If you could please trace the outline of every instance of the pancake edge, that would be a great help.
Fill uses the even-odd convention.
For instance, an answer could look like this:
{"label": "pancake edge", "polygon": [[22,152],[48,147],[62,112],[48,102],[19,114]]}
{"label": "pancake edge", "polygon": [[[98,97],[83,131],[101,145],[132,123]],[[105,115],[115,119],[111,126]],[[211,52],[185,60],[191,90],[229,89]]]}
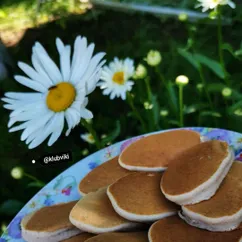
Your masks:
{"label": "pancake edge", "polygon": [[115,199],[109,190],[109,188],[112,186],[110,185],[107,190],[107,194],[112,205],[116,213],[117,213],[122,217],[128,220],[136,222],[153,222],[161,219],[167,217],[177,214],[177,212],[166,212],[158,214],[150,215],[139,215],[128,212],[119,207]]}
{"label": "pancake edge", "polygon": [[79,185],[78,187],[78,191],[81,196],[84,196],[88,194],[89,193],[85,193],[80,190]]}
{"label": "pancake edge", "polygon": [[154,225],[160,221],[159,219],[158,221],[154,222],[150,227],[148,231],[148,238],[149,242],[153,242],[151,235],[151,231],[153,227],[154,226],[156,226]]}
{"label": "pancake edge", "polygon": [[61,241],[67,239],[68,239],[82,233],[82,231],[76,228],[67,228],[61,229],[51,232],[45,232],[41,231],[41,232],[29,230],[25,229],[25,226],[34,214],[35,212],[32,213],[27,215],[22,219],[20,226],[21,226],[21,233],[24,240],[31,242],[47,242],[45,241],[52,242]]}
{"label": "pancake edge", "polygon": [[140,227],[140,224],[134,223],[129,221],[123,224],[106,228],[97,227],[92,225],[81,222],[72,218],[70,214],[70,216],[69,218],[71,223],[76,227],[83,231],[95,234],[100,234],[104,233],[111,232],[127,231],[131,229]]}
{"label": "pancake edge", "polygon": [[[123,150],[120,154],[118,160],[119,165],[125,169],[132,171],[136,171],[159,172],[165,171],[168,167],[166,166],[155,167],[137,166],[127,165],[122,162],[122,153],[131,145],[139,141],[138,139],[137,141],[136,141],[132,143]],[[194,131],[192,131],[199,134],[200,136],[200,141],[201,143],[206,141],[209,139],[205,136],[201,136],[198,132]],[[172,132],[170,131],[166,131],[162,133],[168,132]],[[154,133],[153,135],[155,135]],[[151,134],[150,136],[152,136]]]}
{"label": "pancake edge", "polygon": [[180,195],[170,195],[164,192],[162,185],[163,176],[161,179],[161,190],[162,192],[168,200],[172,201],[180,205],[187,205],[199,203],[199,202],[210,199],[216,192],[219,187],[228,173],[231,167],[234,162],[234,153],[232,149],[229,149],[229,153],[227,157],[223,160],[221,164],[217,170],[208,180],[197,187],[191,191]]}
{"label": "pancake edge", "polygon": [[206,217],[206,216],[196,213],[182,206],[182,212],[179,212],[179,216],[185,221],[192,226],[193,226],[215,232],[226,231],[231,231],[239,227],[240,224],[242,220],[242,208],[236,213],[231,216],[224,216],[217,218]]}

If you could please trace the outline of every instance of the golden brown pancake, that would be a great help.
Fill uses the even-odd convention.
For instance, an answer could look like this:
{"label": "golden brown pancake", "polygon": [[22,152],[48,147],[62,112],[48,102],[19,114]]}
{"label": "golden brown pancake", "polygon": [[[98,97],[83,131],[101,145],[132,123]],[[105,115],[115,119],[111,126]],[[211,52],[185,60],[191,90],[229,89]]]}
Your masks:
{"label": "golden brown pancake", "polygon": [[120,179],[116,182],[109,186],[107,193],[110,200],[116,212],[121,216],[131,221],[146,222],[159,220],[159,219],[176,214],[178,210],[178,206],[171,202],[166,199],[160,190],[160,182],[162,174],[158,173],[139,172],[137,173],[133,173]]}
{"label": "golden brown pancake", "polygon": [[122,167],[129,170],[150,171],[161,171],[166,169],[171,159],[181,152],[191,147],[200,143],[200,137],[199,133],[193,131],[185,130],[174,130],[176,131],[171,131],[152,135],[142,138],[126,147],[121,154],[119,158],[119,162]]}
{"label": "golden brown pancake", "polygon": [[94,169],[84,177],[81,181],[79,185],[79,190],[81,194],[88,194],[89,192],[93,192],[99,189],[100,188],[106,187],[116,181],[120,178],[130,173],[131,172],[121,167],[118,162],[118,156],[117,156],[112,159],[102,164]]}
{"label": "golden brown pancake", "polygon": [[42,208],[34,213],[28,221],[25,226],[26,230],[50,232],[69,227],[73,227],[73,226],[69,220],[69,216],[70,212],[74,206],[77,202],[78,201],[71,201],[73,202],[59,204]]}
{"label": "golden brown pancake", "polygon": [[242,235],[242,230],[236,230],[229,232],[212,232],[205,230],[200,229],[191,226],[186,223],[177,216],[173,216],[160,220],[152,225],[149,231],[149,241],[152,242],[239,242]]}
{"label": "golden brown pancake", "polygon": [[185,151],[176,157],[170,164],[168,170],[164,174],[161,180],[161,189],[165,196],[170,200],[182,205],[193,204],[210,198],[216,191],[228,172],[233,162],[233,153],[230,151],[227,143],[220,141],[215,140],[211,141],[208,141],[197,145]]}
{"label": "golden brown pancake", "polygon": [[182,207],[183,215],[189,219],[188,222],[193,222],[194,225],[200,227],[204,227],[210,230],[214,231],[221,231],[234,229],[239,226],[242,219],[242,163],[237,161],[233,163],[231,169],[218,190],[215,195],[208,200],[192,205],[187,205]]}
{"label": "golden brown pancake", "polygon": [[90,193],[85,196],[75,205],[70,214],[70,221],[78,228],[84,231],[96,234],[100,233],[109,232],[119,231],[121,230],[130,229],[137,226],[137,224],[129,221],[119,216],[114,210],[110,202],[106,193],[106,189],[101,189],[95,192]]}
{"label": "golden brown pancake", "polygon": [[99,235],[87,240],[86,242],[148,242],[148,237],[147,232],[127,232],[119,233],[115,232],[117,233],[107,233]]}
{"label": "golden brown pancake", "polygon": [[32,213],[25,216],[21,222],[22,237],[23,237],[25,241],[38,242],[44,242],[46,241],[51,242],[60,241],[72,237],[81,233],[82,232],[70,223],[69,219],[69,215],[72,208],[73,208],[77,201],[72,201],[74,202],[56,204],[52,206],[44,207]]}
{"label": "golden brown pancake", "polygon": [[61,241],[64,242],[82,242],[86,241],[90,238],[94,236],[96,235],[94,235],[89,233],[85,233],[85,232],[81,234],[73,237],[69,239]]}

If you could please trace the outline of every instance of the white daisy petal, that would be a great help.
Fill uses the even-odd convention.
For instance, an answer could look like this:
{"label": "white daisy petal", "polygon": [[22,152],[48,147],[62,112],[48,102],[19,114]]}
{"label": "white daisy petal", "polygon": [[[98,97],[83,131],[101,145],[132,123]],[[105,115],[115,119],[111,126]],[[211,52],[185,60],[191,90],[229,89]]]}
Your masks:
{"label": "white daisy petal", "polygon": [[65,48],[64,44],[63,43],[60,38],[56,38],[56,43],[57,49],[60,55],[61,55]]}
{"label": "white daisy petal", "polygon": [[121,95],[122,100],[125,100],[126,98],[126,92],[122,92]]}
{"label": "white daisy petal", "polygon": [[40,74],[35,71],[32,67],[22,62],[18,62],[18,65],[20,69],[34,81],[38,82],[39,84],[45,86],[42,83],[42,78]]}
{"label": "white daisy petal", "polygon": [[78,112],[74,109],[71,107],[68,109],[70,116],[71,114],[72,121],[73,119],[73,128],[78,124],[80,123],[80,118],[81,120],[80,113],[81,112]]}
{"label": "white daisy petal", "polygon": [[195,8],[200,7],[202,7],[202,12],[204,12],[210,9],[215,9],[219,7],[219,5],[228,5],[232,8],[235,8],[235,3],[230,0],[216,0],[218,1],[210,0],[198,0],[199,4],[197,4],[196,3]]}
{"label": "white daisy petal", "polygon": [[70,46],[66,46],[63,51],[63,52],[60,56],[60,66],[63,79],[63,81],[68,82],[70,79],[70,62],[71,48]]}
{"label": "white daisy petal", "polygon": [[72,117],[68,111],[65,112],[65,117],[67,122],[68,128],[65,134],[67,137],[70,133],[74,123],[73,122]]}
{"label": "white daisy petal", "polygon": [[64,127],[64,112],[59,112],[61,113],[57,113],[58,117],[57,122],[55,124],[56,128],[55,126],[55,132],[53,132],[48,142],[48,146],[49,146],[53,145],[60,136]]}
{"label": "white daisy petal", "polygon": [[30,149],[32,149],[36,147],[44,141],[50,134],[54,132],[56,128],[56,124],[58,121],[59,116],[58,114],[54,114],[53,116],[48,122],[44,128],[44,132],[43,130],[42,133],[38,134],[39,133],[34,132],[27,138],[26,142],[30,143],[31,140],[31,144],[29,146]]}
{"label": "white daisy petal", "polygon": [[75,41],[74,46],[74,51],[71,66],[71,71],[73,74],[74,70],[78,69],[80,61],[86,50],[87,46],[87,40],[84,36],[84,38],[81,38],[81,36],[78,36]]}
{"label": "white daisy petal", "polygon": [[25,129],[21,136],[21,140],[23,141],[24,140],[32,133],[37,130],[42,128],[50,119],[54,115],[53,112],[49,112],[44,115],[46,116],[42,116],[41,119],[36,119],[38,118],[29,121],[27,122],[29,126]]}
{"label": "white daisy petal", "polygon": [[18,114],[17,116],[12,117],[11,116],[8,124],[8,128],[12,126],[15,122],[20,122],[27,121],[33,119],[33,117],[42,117],[42,116],[46,111],[46,110],[43,103],[39,103],[39,105],[35,106],[35,108]]}
{"label": "white daisy petal", "polygon": [[17,116],[23,112],[29,111],[30,110],[37,109],[39,107],[45,108],[46,110],[46,106],[44,102],[42,101],[44,100],[42,100],[38,101],[29,103],[26,102],[25,104],[18,108],[14,109],[15,110],[10,113],[10,118],[13,117]]}
{"label": "white daisy petal", "polygon": [[44,53],[38,44],[37,46],[36,44],[35,52],[44,69],[45,69],[45,72],[48,73],[49,77],[51,78],[52,82],[56,84],[57,83],[61,81],[62,81],[62,77],[60,71],[56,65],[53,61],[49,56],[49,55]]}
{"label": "white daisy petal", "polygon": [[85,108],[83,108],[80,110],[80,114],[82,118],[87,119],[92,119],[93,117],[93,113]]}
{"label": "white daisy petal", "polygon": [[87,84],[87,94],[89,94],[94,91],[96,87],[98,82],[100,79],[102,71],[101,66],[102,68],[102,66],[105,62],[104,60],[103,63],[102,61],[98,67],[97,66],[97,71],[90,77],[85,81]]}
{"label": "white daisy petal", "polygon": [[42,94],[33,92],[34,93],[26,93],[22,92],[24,93],[18,92],[19,93],[15,92],[6,92],[5,95],[6,97],[18,100],[24,100],[31,101],[39,99],[43,96]]}
{"label": "white daisy petal", "polygon": [[105,95],[109,95],[110,94],[112,90],[108,88],[107,88],[103,90],[103,94]]}
{"label": "white daisy petal", "polygon": [[88,102],[88,98],[85,98],[81,107],[84,108],[87,106]]}
{"label": "white daisy petal", "polygon": [[73,84],[74,84],[78,83],[85,72],[90,62],[91,57],[93,53],[95,45],[94,44],[90,44],[83,54],[77,59],[76,64],[74,67],[72,71],[71,80]]}
{"label": "white daisy petal", "polygon": [[[52,86],[53,84],[53,83],[46,72],[45,71],[38,59],[38,58],[35,53],[33,53],[32,56],[32,63],[36,71],[40,74],[41,78],[39,80],[42,84],[48,88]],[[32,51],[34,52],[34,50]]]}
{"label": "white daisy petal", "polygon": [[22,124],[21,124],[10,129],[9,128],[9,132],[13,132],[18,131],[24,129],[28,126],[27,122],[26,122]]}
{"label": "white daisy petal", "polygon": [[27,78],[23,76],[17,75],[18,76],[14,76],[15,80],[21,84],[34,90],[41,92],[46,92],[47,90],[47,88],[40,84],[31,80],[32,79]]}
{"label": "white daisy petal", "polygon": [[40,129],[34,132],[30,135],[29,136],[25,141],[25,142],[27,145],[31,142],[37,137],[39,137],[43,134],[43,130]]}
{"label": "white daisy petal", "polygon": [[16,100],[8,98],[1,98],[2,101],[7,103],[10,104],[15,104],[16,102]]}

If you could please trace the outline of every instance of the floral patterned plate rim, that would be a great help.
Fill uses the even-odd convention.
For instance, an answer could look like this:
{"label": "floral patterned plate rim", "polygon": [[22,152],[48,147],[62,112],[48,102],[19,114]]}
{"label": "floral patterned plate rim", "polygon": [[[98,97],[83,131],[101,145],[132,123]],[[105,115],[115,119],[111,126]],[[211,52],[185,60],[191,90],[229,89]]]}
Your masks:
{"label": "floral patterned plate rim", "polygon": [[[50,206],[50,205],[62,202],[66,202],[79,199],[81,197],[78,191],[78,185],[81,179],[88,173],[97,166],[117,155],[128,145],[144,136],[151,135],[151,134],[164,132],[169,130],[164,130],[156,132],[150,133],[125,140],[103,149],[83,159],[67,169],[51,181],[34,196],[19,212],[8,226],[6,231],[2,235],[0,242],[10,241],[23,242],[21,234],[20,223],[23,217],[27,214],[44,206]],[[208,139],[217,139],[226,141],[233,149],[236,155],[236,159],[242,161],[242,134],[232,131],[214,128],[195,127],[191,128],[184,128],[184,129],[197,131]]]}

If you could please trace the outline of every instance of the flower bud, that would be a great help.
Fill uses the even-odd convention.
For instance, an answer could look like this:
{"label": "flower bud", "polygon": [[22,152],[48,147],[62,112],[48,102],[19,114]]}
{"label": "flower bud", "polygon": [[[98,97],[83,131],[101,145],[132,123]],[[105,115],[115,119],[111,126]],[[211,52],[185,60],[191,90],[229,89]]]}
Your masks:
{"label": "flower bud", "polygon": [[141,64],[139,64],[136,69],[135,72],[134,77],[132,78],[137,79],[144,79],[147,75],[147,70],[145,66]]}
{"label": "flower bud", "polygon": [[147,110],[151,110],[153,108],[153,104],[148,103],[150,102],[145,102],[144,104],[144,108]]}
{"label": "flower bud", "polygon": [[169,111],[165,109],[164,109],[160,111],[160,116],[165,117],[169,115]]}
{"label": "flower bud", "polygon": [[178,19],[182,22],[186,21],[188,19],[188,15],[185,13],[181,13],[178,15]]}
{"label": "flower bud", "polygon": [[15,179],[21,179],[23,177],[23,173],[24,173],[22,168],[20,167],[14,167],[11,171],[11,176]]}
{"label": "flower bud", "polygon": [[222,95],[225,97],[230,97],[232,94],[232,90],[229,88],[227,87],[222,90]]}
{"label": "flower bud", "polygon": [[162,60],[162,57],[160,52],[156,50],[150,50],[147,56],[146,60],[148,64],[148,65],[152,66],[156,66],[160,64]]}
{"label": "flower bud", "polygon": [[179,75],[176,79],[176,84],[179,86],[186,86],[189,82],[189,78],[187,76],[183,75]]}

